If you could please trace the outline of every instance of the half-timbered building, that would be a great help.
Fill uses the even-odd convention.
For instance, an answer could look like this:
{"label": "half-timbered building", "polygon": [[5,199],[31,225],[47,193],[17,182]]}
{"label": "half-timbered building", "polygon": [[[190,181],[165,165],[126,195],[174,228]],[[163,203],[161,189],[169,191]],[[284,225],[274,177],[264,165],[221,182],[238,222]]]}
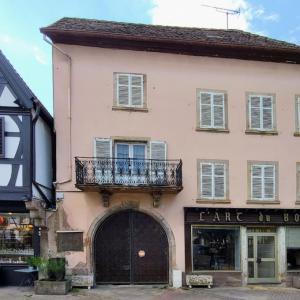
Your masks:
{"label": "half-timbered building", "polygon": [[44,209],[54,208],[53,197],[53,128],[53,120],[50,114],[22,79],[0,50],[0,285],[18,285],[25,273],[15,271],[26,266],[26,258],[33,255],[40,255],[40,238],[44,222]]}

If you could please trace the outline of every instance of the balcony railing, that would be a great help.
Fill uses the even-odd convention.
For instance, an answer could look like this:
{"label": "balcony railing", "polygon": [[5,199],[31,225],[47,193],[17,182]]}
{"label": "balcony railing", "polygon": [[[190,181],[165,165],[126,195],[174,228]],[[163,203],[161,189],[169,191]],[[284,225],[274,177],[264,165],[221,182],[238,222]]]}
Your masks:
{"label": "balcony railing", "polygon": [[117,190],[115,189],[124,190],[143,190],[147,189],[151,191],[161,191],[165,190],[174,191],[180,191],[182,188],[182,160],[163,160],[115,158],[97,158],[75,157],[76,173],[76,186],[82,190],[88,189],[97,190],[105,189]]}

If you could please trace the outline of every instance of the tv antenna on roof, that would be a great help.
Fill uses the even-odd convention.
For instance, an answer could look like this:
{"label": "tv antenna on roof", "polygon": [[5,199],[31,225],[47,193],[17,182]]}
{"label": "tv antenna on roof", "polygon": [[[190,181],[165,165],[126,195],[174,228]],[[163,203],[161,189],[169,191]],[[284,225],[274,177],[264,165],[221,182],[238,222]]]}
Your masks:
{"label": "tv antenna on roof", "polygon": [[229,15],[239,15],[240,13],[240,7],[238,10],[234,10],[220,7],[211,6],[203,4],[202,6],[208,7],[216,9],[216,11],[222,13],[226,14],[226,20],[227,30],[228,28],[228,23]]}

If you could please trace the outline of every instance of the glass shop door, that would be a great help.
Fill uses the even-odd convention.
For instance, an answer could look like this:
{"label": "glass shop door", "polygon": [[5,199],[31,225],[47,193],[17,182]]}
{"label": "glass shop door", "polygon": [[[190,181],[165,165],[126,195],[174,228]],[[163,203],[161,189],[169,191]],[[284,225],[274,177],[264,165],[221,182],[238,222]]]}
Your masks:
{"label": "glass shop door", "polygon": [[248,233],[248,283],[272,283],[277,282],[277,258],[276,243],[277,245],[276,237],[276,233],[262,233],[260,232],[256,233],[250,232],[252,233]]}

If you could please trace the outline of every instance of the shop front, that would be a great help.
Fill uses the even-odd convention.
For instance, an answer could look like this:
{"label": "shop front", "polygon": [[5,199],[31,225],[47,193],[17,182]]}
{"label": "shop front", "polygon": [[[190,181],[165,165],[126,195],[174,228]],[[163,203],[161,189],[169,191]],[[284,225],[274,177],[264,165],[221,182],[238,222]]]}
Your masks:
{"label": "shop front", "polygon": [[299,275],[300,267],[300,210],[274,209],[252,209],[198,208],[185,208],[185,240],[186,274],[209,274],[213,276],[216,285],[238,286],[259,283],[285,283],[290,286],[294,277]]}
{"label": "shop front", "polygon": [[33,278],[36,274],[36,272],[32,274],[23,271],[29,268],[26,262],[28,257],[36,255],[39,255],[39,238],[38,229],[33,225],[33,221],[23,205],[17,205],[11,206],[10,204],[10,211],[7,209],[3,209],[0,213],[0,286],[6,286],[11,285],[16,286],[21,285],[26,282],[27,277]]}

